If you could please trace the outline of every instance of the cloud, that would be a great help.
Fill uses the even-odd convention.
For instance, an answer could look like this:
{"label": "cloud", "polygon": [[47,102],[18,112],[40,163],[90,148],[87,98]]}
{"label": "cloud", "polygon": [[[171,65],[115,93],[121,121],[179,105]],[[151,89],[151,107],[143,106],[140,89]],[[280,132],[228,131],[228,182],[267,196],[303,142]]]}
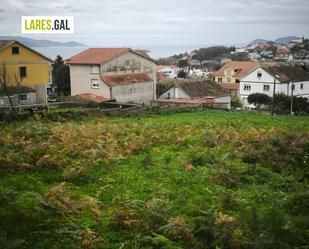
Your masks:
{"label": "cloud", "polygon": [[70,36],[66,35],[48,36],[36,36],[40,38],[50,37],[54,40],[75,40],[99,46],[103,40],[106,45],[124,46],[136,43],[143,44],[173,44],[182,43],[186,44],[219,43],[245,43],[257,37],[272,39],[282,35],[288,35],[309,36],[309,7],[308,0],[232,0],[228,1],[198,0],[158,0],[154,1],[134,0],[95,0],[91,1],[85,0],[10,0],[5,3],[0,11],[0,35],[13,35],[20,34],[20,19],[22,15],[73,15],[75,19],[75,34]]}

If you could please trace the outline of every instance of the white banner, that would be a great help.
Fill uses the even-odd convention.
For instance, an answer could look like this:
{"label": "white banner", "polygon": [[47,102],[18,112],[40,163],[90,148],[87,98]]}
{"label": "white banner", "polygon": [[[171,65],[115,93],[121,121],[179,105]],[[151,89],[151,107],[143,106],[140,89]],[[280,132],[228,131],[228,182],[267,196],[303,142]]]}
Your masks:
{"label": "white banner", "polygon": [[74,33],[74,20],[73,16],[22,16],[21,25],[21,32],[24,34],[50,34],[54,33],[59,34],[70,34]]}

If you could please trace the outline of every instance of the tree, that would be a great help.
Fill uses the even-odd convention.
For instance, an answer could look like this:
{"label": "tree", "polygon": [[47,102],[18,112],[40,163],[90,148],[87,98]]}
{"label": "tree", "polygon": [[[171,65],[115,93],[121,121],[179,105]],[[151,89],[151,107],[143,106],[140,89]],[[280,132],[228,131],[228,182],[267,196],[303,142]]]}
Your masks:
{"label": "tree", "polygon": [[189,66],[188,60],[179,60],[178,62],[178,66],[181,67],[185,67]]}
{"label": "tree", "polygon": [[8,71],[7,66],[3,63],[0,68],[0,85],[3,89],[9,100],[10,106],[12,106],[13,105],[12,100],[9,93],[9,85],[10,79]]}
{"label": "tree", "polygon": [[261,106],[262,105],[267,105],[271,102],[271,98],[267,95],[262,93],[253,93],[248,96],[248,101],[250,104],[254,104],[257,108],[259,111]]}
{"label": "tree", "polygon": [[187,73],[183,70],[182,70],[178,73],[177,77],[180,78],[184,78],[184,80],[187,76]]}
{"label": "tree", "polygon": [[[17,77],[19,76],[15,73],[14,75],[10,74],[8,68],[6,64],[2,63],[0,66],[0,87],[8,98],[11,107],[13,104],[10,92],[11,92],[13,88],[19,88],[23,85],[22,84],[23,77]],[[13,84],[14,82],[15,84],[15,85]]]}
{"label": "tree", "polygon": [[201,61],[206,60],[213,60],[217,59],[221,57],[225,57],[229,55],[231,51],[235,51],[235,47],[216,46],[212,46],[214,47],[203,48],[199,49],[200,50],[195,51],[195,56],[194,54],[193,58]]}
{"label": "tree", "polygon": [[64,63],[63,58],[59,55],[58,55],[55,60],[53,66],[52,74],[53,80],[53,86],[54,84],[57,88],[57,91],[59,95],[63,96],[67,96],[70,95],[70,75],[69,66],[65,64]]}

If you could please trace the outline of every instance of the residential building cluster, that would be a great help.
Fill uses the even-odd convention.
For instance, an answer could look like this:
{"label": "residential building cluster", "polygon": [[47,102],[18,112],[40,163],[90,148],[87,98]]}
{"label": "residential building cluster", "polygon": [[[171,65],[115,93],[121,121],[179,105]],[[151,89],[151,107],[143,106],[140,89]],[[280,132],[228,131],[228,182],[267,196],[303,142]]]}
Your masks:
{"label": "residential building cluster", "polygon": [[247,100],[248,96],[253,93],[264,93],[271,97],[272,97],[274,93],[282,93],[291,96],[304,97],[309,98],[309,73],[301,67],[295,65],[293,66],[284,66],[280,65],[274,66],[267,66],[254,62],[236,62],[232,61],[232,62],[227,63],[215,73],[215,81],[219,83],[233,95],[239,97],[244,106],[250,106]]}
{"label": "residential building cluster", "polygon": [[[249,106],[247,99],[251,93],[264,93],[272,97],[274,93],[282,93],[295,96],[309,97],[309,74],[302,66],[276,63],[275,58],[284,59],[291,56],[291,49],[295,46],[299,47],[300,41],[295,40],[287,46],[264,43],[259,43],[243,48],[237,49],[232,53],[240,53],[247,54],[253,57],[251,61],[233,61],[229,58],[221,58],[222,66],[216,70],[203,66],[210,61],[202,62],[194,59],[194,52],[185,55],[186,62],[182,67],[173,65],[159,65],[143,50],[136,50],[128,48],[89,48],[65,60],[70,69],[71,95],[98,102],[111,101],[147,104],[152,101],[157,99],[162,102],[178,102],[202,104],[225,103],[229,110],[232,96],[238,97],[245,106]],[[0,106],[15,105],[47,104],[47,89],[52,83],[52,60],[19,42],[12,40],[0,41]],[[157,97],[156,84],[165,80],[175,81],[175,84]],[[271,62],[257,61],[256,58],[274,58]],[[181,79],[180,74],[185,74],[187,80]],[[276,46],[275,52],[268,46]]]}

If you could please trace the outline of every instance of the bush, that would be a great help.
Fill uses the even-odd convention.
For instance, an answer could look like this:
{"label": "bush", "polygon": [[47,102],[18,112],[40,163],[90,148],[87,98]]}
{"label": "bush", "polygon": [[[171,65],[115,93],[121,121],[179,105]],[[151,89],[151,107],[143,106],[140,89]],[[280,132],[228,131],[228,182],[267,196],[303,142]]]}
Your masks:
{"label": "bush", "polygon": [[266,106],[271,102],[271,98],[267,95],[262,93],[253,93],[248,96],[248,101],[250,104],[254,104],[257,108],[259,110],[262,105]]}
{"label": "bush", "polygon": [[[291,96],[288,96],[282,93],[278,94],[276,94],[273,100],[273,104],[276,112],[283,113],[288,113],[290,112],[291,104]],[[293,112],[296,114],[307,113],[308,115],[309,111],[309,99],[307,98],[293,96]]]}

